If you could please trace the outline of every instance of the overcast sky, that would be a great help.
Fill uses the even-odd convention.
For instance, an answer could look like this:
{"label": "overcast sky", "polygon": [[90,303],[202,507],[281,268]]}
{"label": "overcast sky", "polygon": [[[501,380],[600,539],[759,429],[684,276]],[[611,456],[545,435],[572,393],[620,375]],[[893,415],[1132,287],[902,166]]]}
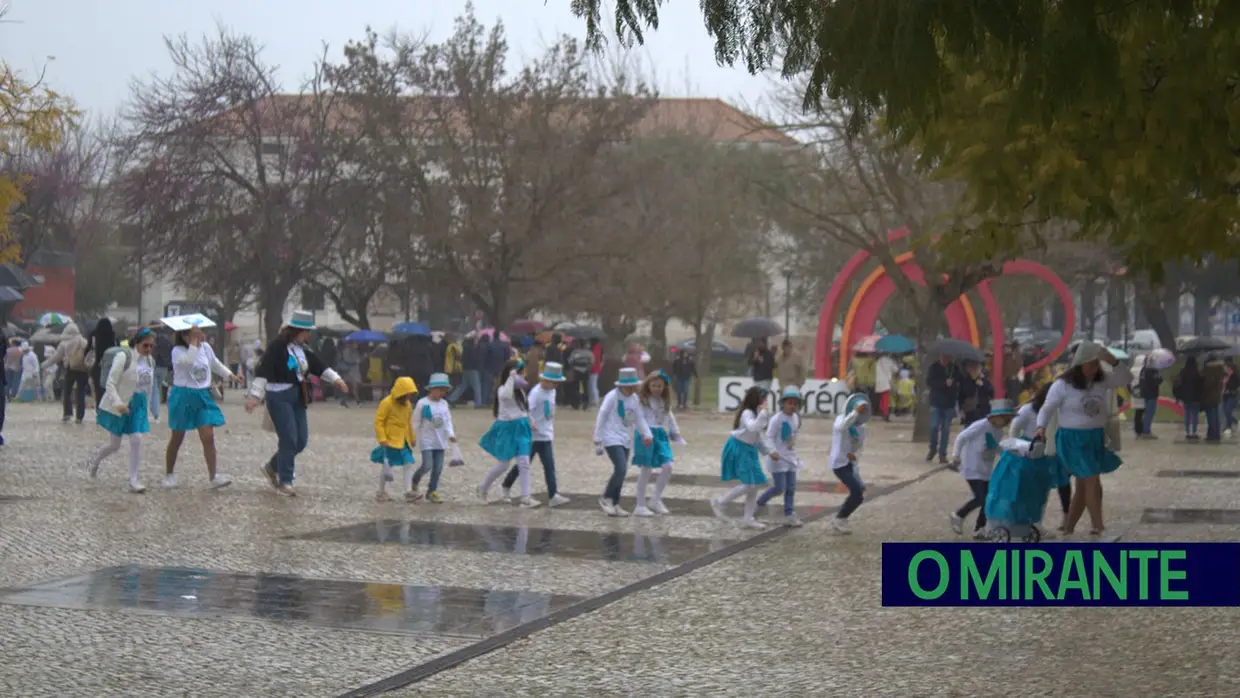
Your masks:
{"label": "overcast sky", "polygon": [[[325,41],[336,57],[345,41],[360,37],[368,24],[381,31],[394,27],[415,31],[429,31],[433,41],[450,36],[453,20],[465,5],[463,1],[439,0],[201,0],[0,0],[0,5],[9,5],[5,23],[0,25],[0,57],[26,76],[45,69],[49,84],[87,110],[109,113],[124,105],[132,78],[170,71],[163,40],[164,35],[211,33],[218,22],[255,37],[266,47],[266,60],[281,67],[281,76],[289,90],[297,88]],[[744,69],[718,67],[695,0],[678,0],[664,8],[660,31],[649,36],[639,55],[652,66],[659,91],[664,95],[721,97],[738,104],[758,105],[771,86],[767,77],[749,75]],[[569,12],[569,0],[476,0],[477,16],[488,26],[498,18],[505,24],[514,60],[533,55],[561,33],[584,37],[584,24]]]}

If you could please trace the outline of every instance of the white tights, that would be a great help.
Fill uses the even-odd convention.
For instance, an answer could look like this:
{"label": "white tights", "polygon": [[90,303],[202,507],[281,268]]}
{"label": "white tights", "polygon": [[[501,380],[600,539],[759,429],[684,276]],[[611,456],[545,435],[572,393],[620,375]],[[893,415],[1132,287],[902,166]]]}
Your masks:
{"label": "white tights", "polygon": [[[515,460],[518,468],[521,497],[527,499],[530,495],[530,460],[527,455],[517,456]],[[510,469],[511,460],[502,460],[497,462],[487,473],[481,485],[483,492],[488,492],[495,481],[505,474]]]}
{"label": "white tights", "polygon": [[[636,502],[638,508],[645,508],[647,504],[646,496],[647,488],[653,468],[638,466],[638,470]],[[652,500],[654,502],[659,502],[672,474],[672,463],[666,463],[659,469]]]}
{"label": "white tights", "polygon": [[[141,463],[141,444],[142,440],[140,434],[129,434],[128,438],[130,446],[130,464],[129,475],[130,483],[138,484],[138,475]],[[92,460],[97,464],[120,449],[123,441],[122,436],[111,435],[110,441],[97,449]]]}
{"label": "white tights", "polygon": [[757,500],[759,495],[766,486],[764,485],[746,485],[742,484],[734,487],[721,497],[719,501],[725,504],[737,498],[743,494],[746,496],[744,508],[744,516],[745,520],[754,519],[756,512]]}

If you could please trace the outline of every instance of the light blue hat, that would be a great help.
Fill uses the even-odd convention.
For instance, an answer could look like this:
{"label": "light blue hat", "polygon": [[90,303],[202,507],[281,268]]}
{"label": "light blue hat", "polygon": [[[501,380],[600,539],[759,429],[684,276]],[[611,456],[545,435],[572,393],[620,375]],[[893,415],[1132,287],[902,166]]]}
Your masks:
{"label": "light blue hat", "polygon": [[858,417],[857,423],[862,424],[868,420],[872,412],[872,408],[870,400],[867,395],[860,393],[854,393],[849,396],[846,402],[844,410],[844,414],[848,414],[853,412],[859,404],[865,404],[869,410]]}
{"label": "light blue hat", "polygon": [[556,382],[561,382],[565,381],[562,364],[555,362],[545,362],[543,369],[540,375],[540,379]]}
{"label": "light blue hat", "polygon": [[802,400],[802,394],[796,386],[789,386],[784,388],[780,397],[780,401],[791,399]]}
{"label": "light blue hat", "polygon": [[451,383],[447,374],[443,373],[432,373],[425,387],[429,389],[432,388],[452,388]]}
{"label": "light blue hat", "polygon": [[621,387],[637,387],[640,383],[636,368],[621,368],[615,385]]}
{"label": "light blue hat", "polygon": [[1015,414],[1015,410],[1012,405],[1011,401],[1006,399],[998,399],[992,401],[989,416],[1010,416]]}
{"label": "light blue hat", "polygon": [[313,312],[303,310],[294,310],[289,319],[285,324],[286,327],[291,327],[300,330],[312,331],[316,329]]}

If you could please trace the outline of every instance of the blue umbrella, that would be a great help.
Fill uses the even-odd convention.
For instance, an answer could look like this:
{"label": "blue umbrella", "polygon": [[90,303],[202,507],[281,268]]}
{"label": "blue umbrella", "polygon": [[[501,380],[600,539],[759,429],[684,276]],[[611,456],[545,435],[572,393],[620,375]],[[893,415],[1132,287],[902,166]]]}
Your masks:
{"label": "blue umbrella", "polygon": [[901,335],[888,335],[879,339],[876,344],[876,350],[880,353],[902,354],[915,352],[915,345],[911,339]]}
{"label": "blue umbrella", "polygon": [[351,333],[343,338],[343,341],[354,343],[382,343],[387,341],[387,336],[379,332],[368,330],[359,330]]}
{"label": "blue umbrella", "polygon": [[430,337],[432,333],[429,327],[421,323],[415,322],[404,322],[394,326],[392,330],[394,334]]}

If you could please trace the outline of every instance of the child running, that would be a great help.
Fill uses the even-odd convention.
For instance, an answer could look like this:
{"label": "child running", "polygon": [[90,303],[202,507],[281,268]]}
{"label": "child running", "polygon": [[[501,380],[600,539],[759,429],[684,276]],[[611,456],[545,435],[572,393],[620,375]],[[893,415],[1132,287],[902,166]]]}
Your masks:
{"label": "child running", "polygon": [[[632,457],[632,464],[638,467],[637,500],[633,515],[640,517],[650,517],[655,514],[666,515],[670,513],[661,498],[672,473],[674,457],[671,447],[671,441],[681,442],[681,433],[670,407],[671,394],[670,379],[664,371],[659,370],[647,375],[638,391],[640,413],[649,429],[652,438],[649,444],[643,440],[635,444]],[[651,473],[655,469],[660,470],[653,495],[648,508],[646,495]]]}
{"label": "child running", "polygon": [[[801,466],[795,447],[796,439],[800,424],[799,410],[802,396],[796,386],[789,386],[782,391],[779,404],[781,410],[770,419],[765,434],[773,449],[767,464],[773,483],[769,489],[762,493],[756,502],[759,508],[766,507],[773,497],[783,494],[783,517],[780,523],[787,527],[801,527],[802,523],[796,513],[794,505],[797,473]],[[774,520],[775,516],[768,514],[768,519]]]}
{"label": "child running", "polygon": [[[553,508],[569,503],[570,499],[558,493],[553,445],[557,386],[565,380],[562,364],[555,362],[546,362],[539,377],[539,383],[530,390],[528,397],[529,410],[532,432],[532,444],[531,459],[536,454],[542,463],[548,494],[548,506]],[[511,489],[519,475],[519,467],[513,466],[508,472],[502,484],[502,492],[504,500],[511,500]]]}
{"label": "child running", "polygon": [[742,528],[761,529],[766,525],[756,520],[755,516],[759,491],[768,483],[759,459],[759,452],[771,454],[772,459],[779,460],[779,455],[766,444],[764,435],[769,419],[769,413],[766,407],[767,390],[759,386],[753,386],[747,390],[734,418],[733,430],[722,451],[721,479],[725,482],[737,481],[741,483],[720,498],[711,500],[711,506],[716,517],[726,521],[732,521],[726,514],[724,506],[742,494],[746,496],[743,519],[738,523]]}
{"label": "child running", "polygon": [[871,414],[870,400],[863,394],[858,393],[848,396],[844,412],[836,418],[833,424],[833,442],[829,461],[835,476],[849,489],[849,494],[832,523],[832,531],[837,534],[845,535],[853,533],[848,519],[863,502],[865,485],[860,476],[858,457],[863,449],[866,436],[865,425]]}
{"label": "child running", "polygon": [[110,441],[98,448],[88,460],[90,478],[96,478],[102,460],[119,450],[123,439],[128,438],[130,448],[129,491],[138,495],[146,491],[139,479],[142,435],[149,432],[149,420],[153,418],[154,362],[153,358],[154,336],[150,329],[144,327],[136,332],[130,340],[131,349],[122,347],[114,357],[105,377],[106,387],[98,408],[97,423],[110,433]]}
{"label": "child running", "polygon": [[636,391],[641,384],[635,368],[621,368],[615,386],[604,398],[597,417],[594,432],[596,455],[607,455],[613,465],[613,472],[599,501],[600,508],[608,516],[623,516],[628,514],[619,504],[634,439],[635,428],[645,446],[653,445],[653,437],[642,413]]}
{"label": "child running", "polygon": [[495,421],[480,441],[481,448],[496,459],[496,465],[492,466],[476,489],[476,495],[484,503],[488,503],[490,486],[505,473],[514,459],[518,468],[521,491],[520,507],[527,509],[537,508],[542,503],[530,497],[530,455],[532,448],[532,431],[529,417],[526,391],[528,384],[520,374],[525,364],[521,359],[509,359],[500,372],[500,383],[495,392],[493,406]]}
{"label": "child running", "polygon": [[949,519],[952,530],[958,535],[963,533],[963,521],[974,509],[978,510],[974,530],[974,539],[986,541],[985,530],[987,522],[984,508],[991,478],[1004,429],[1013,421],[1014,411],[1007,399],[993,401],[987,419],[974,421],[957,436],[953,449],[953,463],[960,466],[959,471],[966,480],[973,497],[957,510],[951,513]]}
{"label": "child running", "polygon": [[456,439],[449,405],[445,398],[452,387],[448,376],[443,373],[433,373],[426,386],[429,394],[418,401],[413,411],[417,417],[416,438],[422,453],[422,464],[412,476],[412,491],[418,495],[420,479],[429,470],[430,478],[425,499],[429,502],[437,504],[442,502],[438,489],[444,465],[445,453],[449,443],[455,443]]}
{"label": "child running", "polygon": [[405,501],[412,503],[421,498],[413,486],[413,466],[415,462],[412,446],[417,440],[412,428],[413,400],[418,391],[414,379],[402,376],[395,381],[388,396],[381,400],[375,413],[374,424],[378,445],[372,450],[370,459],[374,463],[382,464],[376,501],[385,502],[392,500],[386,492],[386,483],[392,479],[392,467],[404,467]]}

